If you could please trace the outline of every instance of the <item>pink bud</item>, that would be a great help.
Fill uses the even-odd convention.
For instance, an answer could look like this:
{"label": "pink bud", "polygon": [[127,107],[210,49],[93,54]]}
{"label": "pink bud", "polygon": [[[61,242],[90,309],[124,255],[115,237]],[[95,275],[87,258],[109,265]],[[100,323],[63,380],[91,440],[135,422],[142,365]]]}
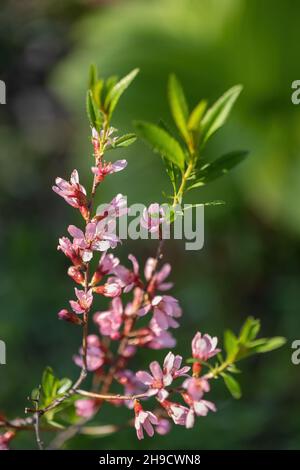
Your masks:
{"label": "pink bud", "polygon": [[63,309],[58,312],[58,318],[61,320],[63,320],[71,323],[80,325],[82,324],[82,320],[74,313],[67,310],[68,309]]}

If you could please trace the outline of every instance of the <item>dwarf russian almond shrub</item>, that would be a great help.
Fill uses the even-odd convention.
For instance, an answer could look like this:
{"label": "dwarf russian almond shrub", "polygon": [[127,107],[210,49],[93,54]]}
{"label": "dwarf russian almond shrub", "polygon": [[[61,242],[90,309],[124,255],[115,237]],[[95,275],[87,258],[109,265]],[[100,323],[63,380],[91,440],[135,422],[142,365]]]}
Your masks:
{"label": "dwarf russian almond shrub", "polygon": [[[128,426],[135,427],[138,439],[144,438],[145,433],[149,436],[168,433],[172,423],[190,428],[194,425],[196,417],[203,417],[218,408],[207,397],[215,379],[221,378],[234,398],[241,398],[241,389],[235,376],[239,371],[235,363],[249,356],[279,348],[285,341],[282,337],[257,339],[260,327],[259,319],[248,318],[237,336],[231,330],[225,331],[223,350],[219,347],[217,337],[197,331],[191,339],[191,352],[187,349],[185,365],[182,357],[170,351],[177,344],[171,330],[180,327],[182,312],[178,300],[168,293],[174,286],[168,279],[171,271],[170,263],[161,264],[163,245],[161,226],[167,217],[160,205],[154,202],[143,212],[140,223],[143,228],[158,236],[157,254],[146,261],[142,272],[135,255],[129,254],[130,267],[124,266],[112,252],[120,241],[113,229],[117,218],[126,212],[126,202],[123,194],[118,194],[100,211],[94,209],[96,193],[108,176],[125,169],[128,164],[125,159],[110,161],[107,155],[136,141],[136,134],[115,135],[116,131],[111,125],[112,117],[121,96],[139,72],[134,70],[119,81],[114,76],[105,80],[98,77],[97,69],[93,66],[90,71],[89,89],[87,95],[87,110],[91,128],[91,141],[93,149],[91,172],[93,179],[90,192],[81,184],[77,170],[73,171],[69,181],[57,177],[53,190],[81,214],[83,221],[81,229],[71,224],[68,228],[69,237],[60,237],[58,248],[71,262],[67,273],[75,283],[75,298],[59,311],[58,317],[82,329],[82,344],[73,359],[80,369],[78,377],[74,382],[67,378],[57,379],[49,366],[45,369],[39,387],[31,392],[33,407],[25,409],[30,416],[10,420],[1,415],[0,424],[4,431],[0,438],[0,449],[8,449],[8,445],[19,430],[34,429],[39,449],[44,448],[40,433],[44,428],[58,433],[49,447],[58,448],[78,432],[96,433],[85,425],[100,412],[104,401],[113,407],[124,405],[129,409]],[[171,224],[178,215],[178,204],[182,203],[185,193],[207,184],[226,173],[243,160],[247,153],[243,151],[233,151],[211,162],[205,161],[203,154],[207,141],[225,122],[242,88],[238,85],[230,89],[209,108],[202,99],[190,113],[181,85],[175,76],[171,74],[168,85],[168,96],[171,112],[179,134],[176,139],[162,122],[158,125],[140,121],[135,123],[136,131],[162,158],[171,183],[172,194],[166,197],[169,210],[167,223]],[[129,364],[142,348],[146,348],[155,360],[155,350],[166,349],[167,353],[162,364],[154,360],[149,364],[149,371],[132,371]],[[106,311],[96,311],[97,296],[109,298]],[[92,376],[92,386],[90,390],[81,389],[88,374]],[[103,433],[118,431],[119,426],[105,425]],[[118,393],[111,393],[112,387],[118,387]],[[127,293],[132,298],[128,301],[123,298]],[[97,426],[97,431],[101,436],[101,427]]]}

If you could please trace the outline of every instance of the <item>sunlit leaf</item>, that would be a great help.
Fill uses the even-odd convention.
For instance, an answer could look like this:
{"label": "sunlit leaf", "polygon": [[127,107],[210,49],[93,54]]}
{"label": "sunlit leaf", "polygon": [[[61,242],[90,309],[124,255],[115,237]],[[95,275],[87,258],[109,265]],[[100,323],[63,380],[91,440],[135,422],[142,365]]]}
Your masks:
{"label": "sunlit leaf", "polygon": [[190,138],[187,126],[188,113],[188,106],[184,94],[182,87],[176,76],[173,74],[169,76],[168,89],[168,93],[169,103],[172,115],[175,123],[177,127],[181,133],[185,141],[188,143]]}

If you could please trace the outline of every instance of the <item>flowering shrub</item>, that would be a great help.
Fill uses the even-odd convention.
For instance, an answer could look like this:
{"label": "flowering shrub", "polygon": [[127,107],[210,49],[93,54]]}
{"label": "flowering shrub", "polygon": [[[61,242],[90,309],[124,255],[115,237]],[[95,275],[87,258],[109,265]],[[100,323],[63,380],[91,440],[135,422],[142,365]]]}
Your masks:
{"label": "flowering shrub", "polygon": [[[85,424],[100,412],[104,401],[114,407],[123,405],[129,409],[128,426],[135,427],[138,440],[156,433],[165,434],[171,430],[171,423],[189,428],[193,427],[196,419],[218,409],[207,397],[215,379],[222,378],[233,397],[239,398],[242,392],[234,374],[239,372],[235,363],[252,354],[266,352],[284,344],[284,338],[257,339],[260,325],[258,320],[248,317],[238,336],[229,330],[225,332],[223,349],[216,338],[197,330],[191,338],[191,350],[187,350],[186,363],[181,356],[169,351],[177,345],[172,331],[180,327],[182,310],[178,300],[168,293],[174,287],[169,278],[172,269],[169,263],[161,264],[163,245],[161,225],[166,216],[165,211],[156,202],[143,211],[140,223],[143,228],[158,236],[157,254],[145,261],[143,270],[133,253],[128,256],[129,264],[125,266],[111,251],[116,248],[120,240],[111,228],[126,210],[123,195],[118,193],[102,211],[94,211],[95,194],[107,177],[126,168],[126,160],[108,161],[107,152],[130,145],[137,138],[133,133],[114,137],[116,131],[111,126],[112,115],[122,94],[138,73],[136,69],[118,82],[113,77],[105,81],[98,78],[96,69],[92,66],[87,101],[87,109],[91,127],[91,141],[93,149],[93,161],[90,165],[93,181],[90,193],[81,185],[77,169],[73,171],[69,181],[57,177],[53,190],[82,215],[83,223],[81,229],[71,224],[68,228],[69,237],[62,236],[59,240],[58,249],[71,261],[67,273],[75,283],[74,298],[58,312],[58,318],[82,328],[82,343],[73,358],[80,371],[77,380],[55,378],[51,368],[46,368],[39,387],[32,392],[31,397],[34,406],[26,409],[29,416],[12,420],[1,415],[0,424],[4,431],[0,438],[0,449],[6,449],[19,429],[34,429],[39,449],[44,447],[40,435],[44,427],[58,433],[49,447],[57,448],[77,433],[94,432]],[[168,132],[163,124],[159,126],[144,122],[136,122],[137,132],[162,156],[173,190],[170,203],[170,224],[178,215],[176,208],[181,202],[186,191],[202,186],[227,172],[245,157],[246,152],[232,152],[210,163],[202,161],[202,152],[207,141],[224,123],[241,90],[240,86],[232,87],[208,110],[203,100],[190,113],[181,87],[175,76],[170,76],[168,91],[171,112],[180,135],[181,143]],[[130,360],[138,354],[141,348],[146,348],[155,359],[155,350],[166,349],[166,355],[162,365],[154,359],[149,365],[149,370],[130,370]],[[97,300],[99,296],[108,298],[105,311],[97,311]],[[91,390],[82,389],[87,375],[93,376]],[[105,432],[115,432],[119,427],[106,425]],[[118,387],[118,393],[111,393],[111,387]],[[130,301],[125,300],[123,294],[130,294]]]}

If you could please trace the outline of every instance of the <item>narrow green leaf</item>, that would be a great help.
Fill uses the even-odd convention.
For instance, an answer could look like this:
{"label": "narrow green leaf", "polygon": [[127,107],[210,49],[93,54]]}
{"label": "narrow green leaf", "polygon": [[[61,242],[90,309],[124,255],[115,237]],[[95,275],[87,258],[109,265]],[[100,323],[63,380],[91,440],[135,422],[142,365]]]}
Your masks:
{"label": "narrow green leaf", "polygon": [[154,151],[159,153],[177,166],[182,170],[184,169],[185,156],[180,144],[163,129],[153,124],[141,121],[135,123],[136,128],[143,139],[147,141],[150,144]]}
{"label": "narrow green leaf", "polygon": [[258,353],[263,353],[272,351],[281,347],[286,343],[286,338],[282,337],[273,337],[273,338],[262,340],[264,343],[251,346],[251,354]]}
{"label": "narrow green leaf", "polygon": [[95,128],[99,131],[101,127],[103,121],[102,114],[95,101],[91,90],[90,89],[87,93],[87,98],[86,102],[87,112],[90,123],[91,126]]}
{"label": "narrow green leaf", "polygon": [[46,367],[44,371],[42,376],[41,387],[42,392],[45,398],[50,397],[51,397],[55,394],[56,390],[56,380],[54,376],[53,371],[51,367]]}
{"label": "narrow green leaf", "polygon": [[227,388],[233,397],[233,398],[237,399],[241,398],[242,395],[240,386],[236,379],[234,378],[230,375],[226,373],[222,373],[221,375],[222,375],[224,382]]}
{"label": "narrow green leaf", "polygon": [[95,64],[91,64],[89,71],[89,89],[93,89],[95,86],[98,80],[98,74],[97,67]]}
{"label": "narrow green leaf", "polygon": [[260,320],[256,319],[252,317],[248,317],[245,322],[241,329],[239,338],[241,342],[242,343],[246,343],[250,341],[253,341],[257,336],[259,332],[260,328]]}
{"label": "narrow green leaf", "polygon": [[182,87],[176,76],[173,74],[169,76],[168,87],[168,93],[169,103],[172,115],[175,123],[178,129],[181,133],[184,139],[188,144],[190,138],[187,126],[188,113],[189,113],[187,104]]}
{"label": "narrow green leaf", "polygon": [[231,330],[226,330],[224,334],[224,344],[225,350],[227,354],[227,359],[234,360],[239,348],[238,344],[238,340],[237,338]]}
{"label": "narrow green leaf", "polygon": [[202,186],[224,175],[237,165],[244,160],[248,153],[247,151],[233,151],[217,159],[211,163],[207,163],[200,168],[197,172],[195,178],[196,182],[189,186],[189,190]]}
{"label": "narrow green leaf", "polygon": [[205,143],[213,133],[215,133],[219,128],[223,126],[226,121],[235,102],[241,92],[243,87],[240,85],[236,85],[223,94],[207,111],[203,118],[201,123],[202,143]]}
{"label": "narrow green leaf", "polygon": [[58,394],[63,394],[68,390],[70,389],[72,385],[72,381],[68,378],[64,378],[60,380],[59,383],[57,391]]}
{"label": "narrow green leaf", "polygon": [[192,131],[196,132],[200,130],[200,124],[205,111],[207,106],[207,102],[205,100],[201,100],[196,107],[192,111],[188,120],[188,129]]}
{"label": "narrow green leaf", "polygon": [[105,99],[104,108],[111,114],[114,110],[120,98],[123,93],[128,87],[134,79],[138,73],[140,69],[134,69],[134,70],[124,77],[109,90]]}
{"label": "narrow green leaf", "polygon": [[130,145],[135,142],[137,137],[136,136],[134,133],[128,133],[116,139],[112,145],[112,148],[126,147]]}

